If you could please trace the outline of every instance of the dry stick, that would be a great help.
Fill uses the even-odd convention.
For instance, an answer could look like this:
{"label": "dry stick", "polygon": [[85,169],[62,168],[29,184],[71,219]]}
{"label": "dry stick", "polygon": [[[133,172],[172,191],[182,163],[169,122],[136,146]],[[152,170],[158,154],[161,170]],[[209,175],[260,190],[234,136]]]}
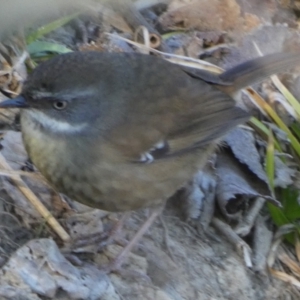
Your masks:
{"label": "dry stick", "polygon": [[[46,221],[63,241],[66,242],[70,240],[70,236],[68,234],[48,210],[40,201],[36,196],[29,188],[19,175],[12,175],[11,178],[16,185],[19,189]],[[1,167],[6,170],[13,171],[12,169],[6,161],[2,154],[0,152],[0,167]]]}
{"label": "dry stick", "polygon": [[230,226],[219,219],[218,220],[215,216],[212,220],[212,224],[218,231],[222,233],[231,244],[234,245],[239,252],[242,252],[246,266],[250,268],[254,265],[252,265],[251,256],[251,249],[248,244],[237,235]]}
{"label": "dry stick", "polygon": [[108,2],[111,7],[117,12],[122,15],[125,20],[128,24],[133,30],[134,32],[140,28],[142,26],[146,27],[148,29],[149,33],[150,46],[155,49],[161,46],[162,42],[162,40],[159,33],[149,24],[135,7],[131,1],[129,0],[114,0],[110,2]]}
{"label": "dry stick", "polygon": [[219,74],[225,71],[221,68],[206,61],[197,59],[190,57],[159,51],[159,50],[147,47],[145,44],[138,43],[128,39],[122,37],[118,35],[105,32],[105,35],[127,42],[127,43],[136,47],[144,51],[144,50],[153,53],[161,55],[163,58],[172,63],[184,66],[207,71],[217,73]]}

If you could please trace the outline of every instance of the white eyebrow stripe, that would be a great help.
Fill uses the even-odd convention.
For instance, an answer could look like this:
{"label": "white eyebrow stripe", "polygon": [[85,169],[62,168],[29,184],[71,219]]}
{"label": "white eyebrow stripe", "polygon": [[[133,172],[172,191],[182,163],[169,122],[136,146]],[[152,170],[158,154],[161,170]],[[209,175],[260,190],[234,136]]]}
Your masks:
{"label": "white eyebrow stripe", "polygon": [[59,120],[50,117],[46,114],[39,110],[34,109],[31,109],[24,111],[29,117],[46,129],[52,132],[61,133],[66,133],[73,134],[71,133],[81,132],[87,125],[87,123],[76,124],[76,125],[72,124]]}
{"label": "white eyebrow stripe", "polygon": [[31,96],[38,99],[46,98],[59,99],[68,101],[73,99],[74,98],[84,98],[94,96],[97,91],[98,90],[93,87],[87,87],[84,89],[79,89],[73,88],[70,90],[66,90],[65,89],[63,93],[57,92],[58,93],[39,90],[37,90],[31,93]]}

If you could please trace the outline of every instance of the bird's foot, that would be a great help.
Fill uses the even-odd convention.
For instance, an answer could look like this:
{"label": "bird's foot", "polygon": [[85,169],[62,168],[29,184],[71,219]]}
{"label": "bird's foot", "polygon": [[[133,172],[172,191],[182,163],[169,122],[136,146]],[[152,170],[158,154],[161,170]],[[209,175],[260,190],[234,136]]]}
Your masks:
{"label": "bird's foot", "polygon": [[125,239],[120,238],[120,233],[123,227],[124,222],[128,217],[130,213],[124,213],[120,219],[114,224],[110,230],[105,231],[101,234],[97,233],[84,236],[73,240],[71,247],[73,252],[84,252],[88,249],[92,249],[92,252],[99,252],[105,247],[115,242],[122,245],[126,245]]}

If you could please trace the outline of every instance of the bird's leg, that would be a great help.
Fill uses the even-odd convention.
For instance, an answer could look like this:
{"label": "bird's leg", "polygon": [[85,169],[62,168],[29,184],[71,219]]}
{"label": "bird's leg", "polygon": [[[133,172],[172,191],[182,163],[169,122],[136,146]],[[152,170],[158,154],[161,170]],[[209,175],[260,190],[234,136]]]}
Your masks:
{"label": "bird's leg", "polygon": [[137,232],[134,236],[125,247],[111,263],[107,266],[107,270],[108,272],[115,271],[119,271],[121,268],[124,261],[135,245],[139,240],[145,233],[153,223],[157,217],[161,214],[162,210],[162,207],[158,207],[160,208],[155,208],[142,226]]}
{"label": "bird's leg", "polygon": [[175,261],[175,259],[169,243],[169,238],[168,229],[166,225],[162,215],[159,215],[159,218],[163,228],[164,236],[164,242],[166,250],[173,261],[174,263]]}

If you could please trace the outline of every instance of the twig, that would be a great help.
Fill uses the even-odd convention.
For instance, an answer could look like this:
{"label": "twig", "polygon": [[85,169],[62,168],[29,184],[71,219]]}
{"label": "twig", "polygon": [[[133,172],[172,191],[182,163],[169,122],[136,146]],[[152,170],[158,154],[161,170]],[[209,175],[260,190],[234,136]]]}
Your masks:
{"label": "twig", "polygon": [[235,246],[238,251],[243,255],[244,261],[246,265],[248,268],[252,268],[253,265],[251,259],[251,249],[248,244],[237,235],[229,225],[218,219],[214,217],[212,220],[212,224],[216,229],[222,233],[231,244]]}
{"label": "twig", "polygon": [[149,33],[149,40],[151,48],[157,48],[161,46],[162,40],[160,34],[149,24],[135,7],[131,1],[127,0],[112,0],[109,4],[116,12],[120,13],[128,24],[133,30],[135,32],[142,26],[146,27],[148,29]]}
{"label": "twig", "polygon": [[[49,211],[40,201],[21,178],[19,175],[11,175],[11,178],[14,183],[35,208],[42,216],[50,226],[64,242],[68,241],[70,240],[70,236],[68,234],[62,227]],[[9,171],[13,171],[11,167],[10,167],[1,153],[0,154],[0,166],[4,169]]]}
{"label": "twig", "polygon": [[234,231],[240,236],[245,236],[249,234],[253,227],[259,213],[264,205],[266,201],[265,199],[261,197],[257,197],[254,203],[250,209],[247,213],[247,214],[243,219],[236,227]]}

